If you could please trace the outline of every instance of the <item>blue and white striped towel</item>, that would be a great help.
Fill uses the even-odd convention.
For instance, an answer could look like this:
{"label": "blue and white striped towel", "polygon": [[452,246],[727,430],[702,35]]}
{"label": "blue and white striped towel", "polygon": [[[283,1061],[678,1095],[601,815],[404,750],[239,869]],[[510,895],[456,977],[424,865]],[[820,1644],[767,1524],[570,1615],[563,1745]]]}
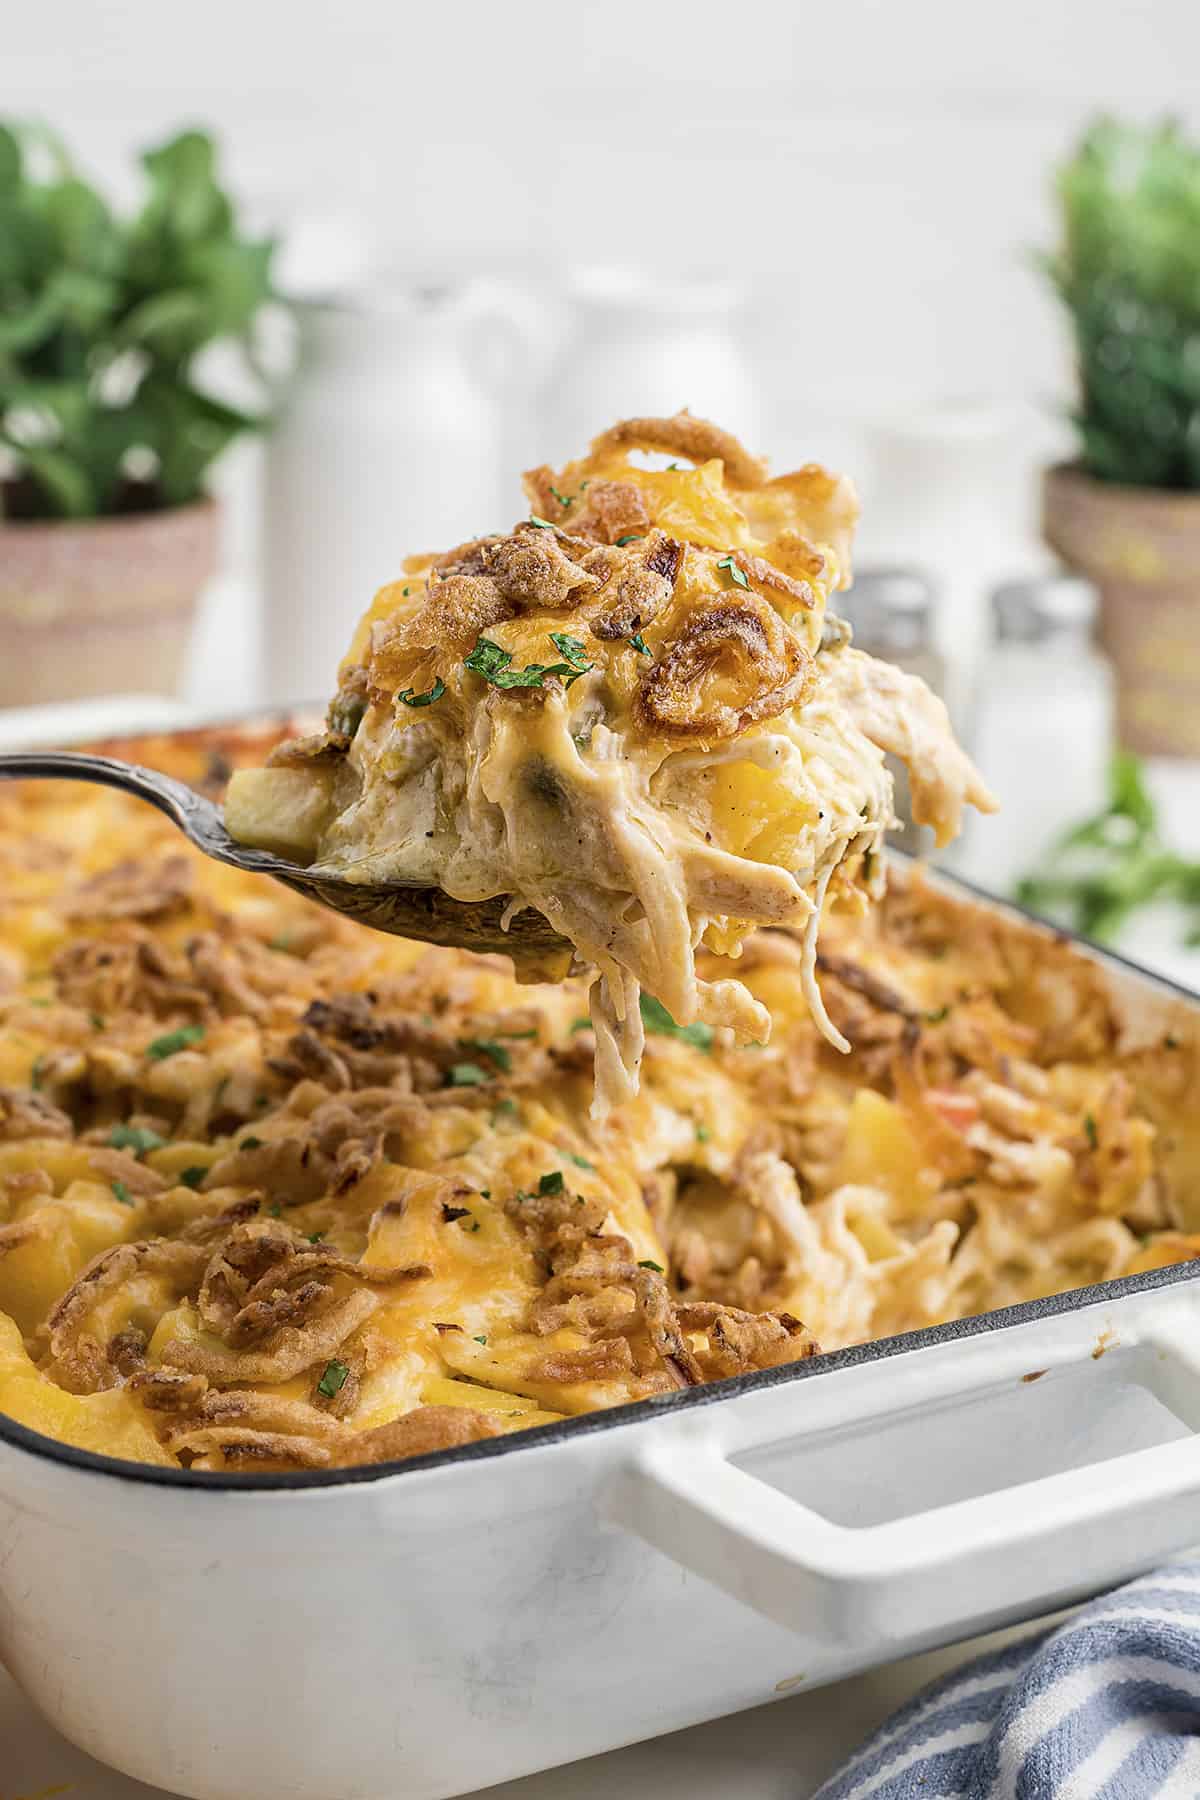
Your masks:
{"label": "blue and white striped towel", "polygon": [[932,1684],[888,1720],[835,1777],[822,1786],[815,1800],[1162,1800],[1196,1800],[1200,1795],[1200,1557],[1171,1564],[1093,1602],[1058,1627],[985,1655]]}

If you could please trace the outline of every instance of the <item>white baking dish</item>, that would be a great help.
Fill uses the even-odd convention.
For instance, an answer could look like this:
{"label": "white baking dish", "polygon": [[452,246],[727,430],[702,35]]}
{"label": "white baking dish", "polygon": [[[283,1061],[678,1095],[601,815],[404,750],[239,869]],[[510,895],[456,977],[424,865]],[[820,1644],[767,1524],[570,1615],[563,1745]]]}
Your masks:
{"label": "white baking dish", "polygon": [[[381,1469],[229,1479],[127,1464],[67,1448],[0,1417],[0,1655],[29,1697],[67,1739],[138,1779],[201,1800],[433,1800],[718,1716],[921,1649],[1044,1612],[1143,1570],[1200,1535],[1200,1263],[1165,1270]],[[1198,1029],[1197,1000],[1112,958],[1100,959],[1125,1009],[1163,1029]]]}

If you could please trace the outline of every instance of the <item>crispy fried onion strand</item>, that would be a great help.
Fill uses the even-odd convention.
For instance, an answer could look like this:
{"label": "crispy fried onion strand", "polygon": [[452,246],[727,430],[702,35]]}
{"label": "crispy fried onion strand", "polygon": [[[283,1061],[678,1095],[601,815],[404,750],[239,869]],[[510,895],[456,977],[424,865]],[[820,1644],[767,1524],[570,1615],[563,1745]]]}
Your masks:
{"label": "crispy fried onion strand", "polygon": [[717,740],[735,736],[749,724],[773,718],[804,702],[815,684],[815,661],[770,604],[751,594],[735,598],[713,594],[706,607],[691,614],[681,634],[644,674],[636,703],[641,724],[652,731]]}
{"label": "crispy fried onion strand", "polygon": [[312,1244],[286,1227],[246,1217],[247,1207],[259,1208],[255,1197],[221,1215],[225,1230],[215,1248],[198,1230],[187,1240],[154,1239],[114,1246],[91,1260],[57,1304],[48,1320],[49,1346],[56,1378],[73,1392],[88,1392],[116,1384],[120,1370],[89,1326],[100,1300],[136,1276],[160,1275],[183,1297],[194,1294],[201,1327],[221,1340],[217,1345],[175,1337],[163,1347],[162,1362],[170,1368],[217,1381],[283,1381],[332,1355],[377,1308],[376,1289],[422,1279],[432,1274],[427,1264],[390,1268],[364,1266],[327,1245]]}
{"label": "crispy fried onion strand", "polygon": [[602,458],[608,451],[626,446],[686,456],[694,463],[718,457],[723,463],[727,480],[736,488],[760,488],[768,477],[765,463],[748,452],[736,437],[706,420],[696,417],[685,410],[671,417],[636,417],[621,421],[592,441],[591,458]]}

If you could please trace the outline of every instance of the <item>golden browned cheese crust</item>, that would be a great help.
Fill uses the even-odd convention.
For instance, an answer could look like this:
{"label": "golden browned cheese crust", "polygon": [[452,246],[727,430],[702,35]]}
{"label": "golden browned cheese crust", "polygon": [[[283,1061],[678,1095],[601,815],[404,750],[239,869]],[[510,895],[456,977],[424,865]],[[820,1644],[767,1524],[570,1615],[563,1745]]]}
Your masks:
{"label": "golden browned cheese crust", "polygon": [[[399,943],[317,911],[283,889],[200,860],[151,810],[117,794],[53,783],[0,787],[0,1410],[32,1428],[93,1451],[200,1471],[322,1469],[388,1461],[715,1379],[1198,1253],[1183,1196],[1195,1189],[1196,1053],[1187,1023],[1131,1037],[1091,967],[1063,948],[896,880],[874,919],[830,918],[822,940],[822,980],[832,1019],[855,1047],[841,1058],[817,1035],[801,990],[802,945],[793,931],[762,931],[747,940],[739,972],[776,1025],[769,1047],[739,1046],[728,1028],[679,1027],[649,1002],[643,1091],[600,1123],[587,1121],[595,1051],[582,982],[520,988],[506,963]],[[210,733],[109,747],[219,792],[233,765],[266,760],[271,734]]]}

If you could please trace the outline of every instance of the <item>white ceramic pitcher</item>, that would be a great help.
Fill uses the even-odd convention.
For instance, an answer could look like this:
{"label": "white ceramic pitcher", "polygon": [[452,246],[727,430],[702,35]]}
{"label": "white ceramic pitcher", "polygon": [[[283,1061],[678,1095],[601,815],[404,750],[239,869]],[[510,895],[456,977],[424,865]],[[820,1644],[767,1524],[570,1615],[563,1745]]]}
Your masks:
{"label": "white ceramic pitcher", "polygon": [[641,269],[599,267],[576,270],[565,285],[571,321],[543,391],[541,412],[545,435],[536,460],[558,462],[579,454],[593,436],[623,416],[669,414],[685,406],[737,433],[750,447],[762,447],[758,386],[741,345],[736,316],[743,297],[727,279],[702,276],[663,279]]}
{"label": "white ceramic pitcher", "polygon": [[443,547],[510,523],[521,503],[505,450],[500,401],[520,380],[533,331],[530,313],[520,294],[499,283],[477,281],[455,290],[370,291],[356,299],[297,306],[300,365],[290,398],[268,442],[265,462],[263,541],[264,612],[263,685],[269,701],[289,703],[327,695],[357,619],[382,584],[399,576],[406,555]]}

